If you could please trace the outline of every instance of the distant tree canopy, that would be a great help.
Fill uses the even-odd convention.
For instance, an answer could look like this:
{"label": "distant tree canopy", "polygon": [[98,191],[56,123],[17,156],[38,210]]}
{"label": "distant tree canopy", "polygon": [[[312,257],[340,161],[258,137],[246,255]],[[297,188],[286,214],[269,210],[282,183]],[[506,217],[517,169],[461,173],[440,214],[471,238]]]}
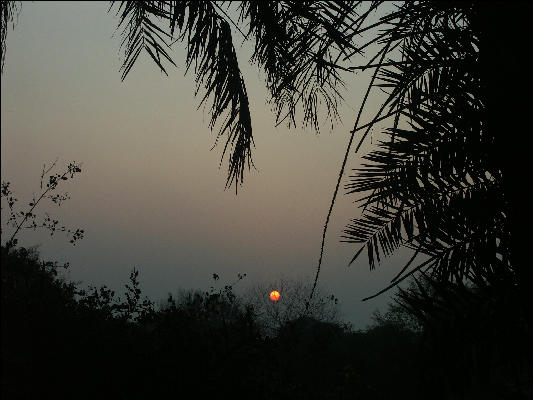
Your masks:
{"label": "distant tree canopy", "polygon": [[[416,306],[413,313],[408,314],[394,305],[366,331],[351,331],[325,314],[325,319],[301,315],[282,321],[273,335],[261,334],[262,317],[249,298],[234,295],[231,285],[209,292],[189,292],[175,298],[170,297],[158,307],[142,296],[137,271],[133,270],[123,298],[105,286],[81,289],[79,284],[67,281],[61,272],[63,266],[42,260],[35,250],[1,246],[1,293],[2,398],[31,399],[40,397],[62,399],[124,398],[135,399],[178,397],[193,392],[202,398],[265,399],[402,399],[501,398],[530,399],[531,390],[524,378],[528,378],[523,343],[531,339],[521,335],[506,304],[488,305],[478,293],[436,288],[426,281],[409,289],[430,292],[431,296],[417,295],[424,306]],[[487,318],[487,314],[495,311],[499,318]],[[477,297],[475,302],[463,300],[471,296]],[[453,301],[441,301],[450,296]],[[419,322],[412,325],[413,317]]]}
{"label": "distant tree canopy", "polygon": [[[257,321],[262,333],[270,336],[277,335],[281,327],[285,326],[289,322],[302,317],[310,318],[327,323],[331,323],[340,324],[341,320],[338,304],[338,299],[333,295],[328,295],[322,290],[317,290],[315,296],[309,300],[309,293],[311,289],[312,282],[295,279],[280,278],[268,283],[256,283],[250,287],[243,297],[245,301],[253,306]],[[279,290],[281,296],[278,301],[274,302],[266,295],[273,289]]]}
{"label": "distant tree canopy", "polygon": [[[397,382],[419,372],[414,361],[400,367],[389,352],[396,345],[402,343],[395,353],[406,355],[417,347],[412,336],[394,337],[394,330],[379,336],[350,332],[335,324],[308,317],[288,321],[281,327],[279,335],[268,337],[260,334],[260,324],[253,307],[234,295],[231,288],[210,292],[191,292],[175,299],[171,297],[158,308],[141,296],[136,270],[132,272],[125,296],[121,298],[105,286],[82,289],[62,276],[60,264],[42,261],[36,252],[29,249],[1,246],[1,334],[2,358],[1,395],[7,399],[31,399],[38,398],[73,399],[116,398],[121,399],[174,398],[194,393],[200,398],[265,399],[312,399],[358,397],[377,399],[395,394],[395,398],[413,398],[413,393],[418,393],[418,382],[414,381],[397,391],[392,385],[378,385],[384,375]],[[378,357],[386,366],[375,363]]]}
{"label": "distant tree canopy", "polygon": [[[202,103],[211,99],[211,128],[218,126],[217,141],[224,136],[223,158],[228,153],[228,186],[242,184],[246,168],[252,167],[252,121],[246,87],[236,55],[234,34],[254,43],[251,60],[265,71],[266,84],[278,123],[298,124],[319,129],[321,109],[332,124],[338,117],[338,105],[342,98],[343,76],[362,70],[373,71],[350,137],[325,225],[314,288],[320,271],[327,228],[349,155],[358,150],[372,128],[379,123],[389,125],[382,133],[386,139],[365,157],[365,164],[352,172],[345,189],[356,195],[364,213],[346,226],[344,240],[360,245],[352,261],[366,248],[370,269],[403,246],[410,248],[424,260],[415,257],[401,269],[387,290],[411,275],[426,271],[433,279],[460,284],[467,282],[480,286],[502,285],[517,288],[522,294],[522,307],[530,310],[526,286],[532,281],[531,269],[526,260],[524,232],[527,227],[521,215],[530,208],[520,194],[526,147],[512,141],[519,132],[530,132],[526,118],[529,100],[512,78],[519,77],[526,86],[531,80],[521,39],[526,36],[531,7],[525,3],[445,2],[353,2],[349,1],[277,2],[194,2],[184,1],[152,2],[111,2],[123,31],[124,62],[121,79],[125,79],[144,51],[165,74],[173,61],[168,49],[177,41],[187,46],[186,65],[196,73],[197,92],[202,91]],[[379,90],[387,95],[371,123],[360,123],[368,98]],[[16,14],[15,2],[2,2],[2,61],[5,56],[7,26]]]}

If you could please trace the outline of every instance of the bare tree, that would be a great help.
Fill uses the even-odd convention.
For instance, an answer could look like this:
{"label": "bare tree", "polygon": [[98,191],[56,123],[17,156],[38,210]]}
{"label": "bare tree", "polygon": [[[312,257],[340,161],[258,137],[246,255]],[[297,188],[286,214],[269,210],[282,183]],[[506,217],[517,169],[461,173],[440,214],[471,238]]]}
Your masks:
{"label": "bare tree", "polygon": [[[301,279],[280,278],[273,281],[257,283],[251,286],[244,294],[243,301],[252,306],[263,333],[269,336],[273,336],[285,325],[289,322],[305,316],[323,322],[340,323],[340,314],[337,298],[333,295],[324,295],[324,291],[318,288],[314,297],[309,300],[309,294],[313,282]],[[280,293],[279,301],[271,301],[269,295],[274,289]]]}

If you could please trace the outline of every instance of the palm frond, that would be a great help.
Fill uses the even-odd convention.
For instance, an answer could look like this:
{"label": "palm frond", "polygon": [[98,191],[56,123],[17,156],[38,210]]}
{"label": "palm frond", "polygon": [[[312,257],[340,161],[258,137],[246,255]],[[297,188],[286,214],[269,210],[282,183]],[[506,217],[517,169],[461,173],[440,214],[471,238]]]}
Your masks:
{"label": "palm frond", "polygon": [[1,59],[0,70],[3,74],[3,70],[7,48],[6,39],[7,41],[7,32],[11,23],[14,28],[15,20],[19,14],[21,9],[22,3],[18,1],[1,1],[0,11],[1,15],[0,16],[1,23],[0,30],[1,54]]}
{"label": "palm frond", "polygon": [[170,48],[167,41],[171,36],[151,20],[168,18],[168,13],[165,9],[164,5],[159,2],[123,1],[118,6],[117,14],[119,17],[119,27],[124,25],[124,29],[122,33],[123,37],[121,44],[125,54],[124,61],[121,68],[122,72],[122,81],[126,78],[140,55],[145,50],[162,71],[168,75],[166,69],[163,64],[163,60],[166,60],[175,66],[175,64],[168,53],[166,49]]}
{"label": "palm frond", "polygon": [[388,96],[366,131],[382,119],[382,113],[394,119],[393,126],[383,133],[389,138],[364,157],[364,164],[355,170],[346,186],[347,193],[363,195],[357,200],[364,208],[362,216],[352,221],[345,229],[344,241],[360,244],[352,263],[366,247],[371,270],[385,256],[391,255],[402,245],[425,257],[425,262],[416,264],[413,257],[382,292],[388,290],[407,277],[419,271],[427,271],[435,279],[459,283],[467,281],[482,285],[501,275],[513,275],[504,243],[508,243],[508,219],[504,212],[505,200],[501,188],[502,171],[495,157],[498,153],[495,138],[484,128],[485,110],[481,81],[478,70],[479,56],[478,37],[469,24],[471,4],[405,3],[398,11],[405,21],[390,20],[387,37],[400,43],[399,56],[392,53],[386,61],[372,66],[381,68],[375,87],[385,90]]}
{"label": "palm frond", "polygon": [[218,13],[210,2],[190,2],[188,6],[188,12],[186,21],[181,15],[175,16],[174,12],[184,12],[183,8],[174,8],[170,18],[179,21],[178,27],[181,32],[181,39],[187,42],[187,70],[193,66],[197,77],[197,91],[203,86],[206,92],[201,101],[202,105],[210,96],[212,98],[210,126],[212,130],[221,116],[227,114],[218,133],[219,138],[227,133],[227,137],[222,156],[223,158],[227,150],[231,149],[226,187],[230,187],[235,182],[235,189],[243,181],[245,167],[249,168],[253,165],[251,153],[253,142],[252,128],[248,97],[243,77],[241,73],[232,39],[230,24],[222,17]]}
{"label": "palm frond", "polygon": [[255,45],[252,60],[266,70],[267,86],[271,94],[271,101],[275,110],[278,124],[285,123],[289,126],[295,126],[301,112],[304,126],[309,126],[318,131],[320,130],[321,105],[325,108],[326,118],[332,122],[338,119],[338,107],[343,98],[340,90],[344,84],[340,73],[346,69],[339,60],[341,56],[354,49],[353,38],[357,29],[376,6],[372,2],[362,17],[357,11],[365,7],[359,2],[320,2],[240,2],[241,21],[248,21],[248,36],[255,36]]}
{"label": "palm frond", "polygon": [[[122,78],[126,77],[142,52],[146,51],[162,71],[166,73],[165,61],[175,65],[168,52],[169,42],[173,40],[184,41],[187,47],[186,67],[188,71],[193,68],[196,75],[197,95],[202,88],[206,91],[201,99],[200,108],[208,99],[212,99],[210,110],[211,118],[209,126],[213,130],[218,122],[222,121],[217,135],[216,144],[221,136],[227,136],[221,158],[221,164],[225,157],[226,152],[230,152],[226,187],[230,187],[234,182],[236,190],[243,180],[245,168],[253,165],[251,151],[253,143],[252,128],[248,97],[244,81],[237,60],[230,26],[227,20],[218,14],[213,2],[186,2],[182,1],[164,2],[142,2],[133,1],[121,3],[119,7],[120,25],[125,25],[123,45],[125,49],[125,58],[122,70]],[[160,21],[167,23],[169,27],[161,28]]]}

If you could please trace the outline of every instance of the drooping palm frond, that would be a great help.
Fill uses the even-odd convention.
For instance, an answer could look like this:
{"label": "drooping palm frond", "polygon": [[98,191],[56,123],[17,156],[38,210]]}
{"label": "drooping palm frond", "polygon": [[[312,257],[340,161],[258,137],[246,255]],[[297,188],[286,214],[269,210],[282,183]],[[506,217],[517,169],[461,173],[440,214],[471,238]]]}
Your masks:
{"label": "drooping palm frond", "polygon": [[[285,121],[292,127],[300,117],[304,125],[319,130],[322,110],[332,123],[338,118],[338,106],[343,97],[340,90],[343,84],[340,74],[347,69],[342,64],[342,57],[347,58],[354,50],[353,39],[365,20],[376,8],[379,2],[372,2],[365,8],[358,2],[242,2],[235,6],[240,13],[237,21],[231,18],[231,3],[171,1],[167,2],[122,2],[119,7],[120,24],[125,26],[123,78],[128,74],[142,51],[146,51],[162,71],[167,73],[163,61],[173,63],[167,51],[169,40],[185,42],[187,47],[187,70],[194,66],[198,88],[205,90],[201,103],[212,98],[210,129],[223,119],[217,138],[227,135],[222,157],[230,150],[227,186],[242,183],[245,168],[253,165],[251,154],[253,142],[251,119],[246,88],[237,60],[231,30],[231,24],[248,39],[256,39],[252,60],[266,71],[266,81],[279,124]],[[157,19],[167,23],[166,28],[160,28]],[[248,25],[242,30],[238,23]],[[362,14],[358,13],[358,8],[364,8]]]}
{"label": "drooping palm frond", "polygon": [[[126,24],[124,44],[126,57],[123,66],[123,79],[128,74],[141,52],[145,50],[162,71],[166,73],[162,60],[174,64],[166,49],[168,42],[174,39],[185,42],[187,49],[187,72],[192,66],[196,75],[197,93],[203,88],[205,93],[201,101],[200,106],[212,98],[210,128],[214,130],[216,123],[223,119],[217,137],[227,136],[221,160],[225,157],[226,152],[230,151],[227,182],[225,186],[230,187],[234,182],[236,190],[243,180],[246,165],[249,169],[252,164],[251,149],[253,144],[252,127],[247,92],[239,67],[234,47],[230,25],[217,11],[213,2],[191,2],[185,1],[163,2],[122,2],[119,8],[121,25]],[[152,21],[157,18],[167,24],[164,29]]]}
{"label": "drooping palm frond", "polygon": [[124,1],[118,6],[119,26],[125,25],[123,33],[123,39],[121,45],[125,50],[125,58],[122,67],[122,80],[124,80],[131,70],[142,51],[146,51],[152,59],[159,67],[161,71],[168,75],[165,68],[162,63],[162,58],[175,65],[165,48],[168,48],[168,44],[169,34],[159,27],[153,19],[160,20],[167,17],[167,12],[161,3],[153,2],[129,1]]}
{"label": "drooping palm frond", "polygon": [[248,98],[244,81],[240,71],[236,54],[232,40],[232,35],[229,22],[220,16],[210,2],[189,2],[188,7],[188,17],[186,22],[181,15],[183,8],[173,8],[172,20],[177,20],[182,40],[187,39],[187,70],[193,65],[197,76],[198,89],[203,85],[206,91],[201,103],[213,95],[210,127],[214,128],[217,121],[227,110],[226,117],[218,133],[218,137],[228,134],[222,157],[230,147],[232,151],[229,162],[229,172],[227,182],[228,188],[234,181],[236,189],[239,183],[243,180],[245,167],[250,168],[252,164],[251,149],[253,144],[252,127]]}
{"label": "drooping palm frond", "polygon": [[359,2],[244,2],[240,3],[241,21],[248,21],[248,36],[255,36],[255,45],[252,60],[266,71],[267,85],[277,117],[278,124],[286,122],[288,126],[295,126],[301,113],[304,126],[310,126],[316,130],[320,131],[321,104],[327,117],[332,123],[339,118],[337,110],[342,97],[341,90],[344,84],[340,73],[347,70],[345,62],[348,58],[348,53],[356,52],[354,38],[366,18],[376,9],[378,2],[373,2],[366,5]]}
{"label": "drooping palm frond", "polygon": [[[418,105],[408,101],[405,90],[400,90],[389,94],[389,96],[383,103],[374,117],[370,122],[360,126],[361,115],[365,109],[371,89],[382,86],[375,81],[378,74],[382,80],[383,68],[390,67],[413,66],[412,62],[405,60],[405,51],[400,51],[400,59],[395,59],[399,49],[405,48],[406,41],[422,37],[433,30],[428,28],[435,24],[444,24],[449,22],[446,16],[452,8],[461,16],[452,20],[457,24],[461,24],[468,19],[464,17],[465,12],[471,5],[458,3],[440,4],[429,2],[403,2],[398,5],[395,11],[387,10],[379,20],[363,26],[363,22],[367,22],[368,15],[364,14],[361,22],[354,31],[352,35],[360,35],[374,29],[381,29],[364,43],[354,46],[356,50],[346,56],[345,60],[357,53],[361,53],[371,47],[377,47],[377,51],[371,56],[367,62],[361,65],[351,66],[347,69],[353,71],[369,69],[374,69],[374,73],[360,107],[350,138],[324,226],[320,255],[315,280],[316,285],[321,267],[326,233],[333,208],[342,179],[355,134],[364,129],[355,150],[357,152],[373,127],[378,123],[394,116],[393,131],[398,127],[401,114],[407,109]],[[383,2],[374,2],[375,10],[381,6]],[[354,259],[362,252],[358,251]],[[425,97],[420,100],[425,101]]]}
{"label": "drooping palm frond", "polygon": [[16,18],[20,12],[22,2],[16,1],[2,1],[0,7],[0,17],[1,23],[0,30],[1,52],[1,58],[0,71],[3,72],[3,69],[5,60],[5,56],[7,49],[6,41],[7,37],[7,33],[10,23],[14,26]]}
{"label": "drooping palm frond", "polygon": [[349,224],[345,230],[344,241],[362,244],[352,263],[366,247],[371,268],[402,246],[408,247],[425,256],[425,261],[417,264],[410,260],[385,290],[419,271],[427,271],[433,279],[451,282],[469,281],[480,285],[494,280],[498,276],[514,276],[515,272],[508,261],[509,223],[505,211],[505,199],[501,185],[502,171],[497,159],[498,150],[493,136],[484,126],[486,112],[479,69],[479,49],[478,36],[469,23],[473,5],[423,2],[419,4],[407,3],[397,11],[404,19],[401,23],[389,22],[393,27],[388,29],[390,40],[399,42],[399,54],[390,53],[390,58],[376,66],[381,69],[375,86],[389,93],[382,107],[367,129],[381,119],[381,112],[393,118],[392,127],[383,133],[389,138],[365,157],[366,163],[354,171],[346,188],[349,193],[363,194],[359,201],[364,209],[363,215]]}

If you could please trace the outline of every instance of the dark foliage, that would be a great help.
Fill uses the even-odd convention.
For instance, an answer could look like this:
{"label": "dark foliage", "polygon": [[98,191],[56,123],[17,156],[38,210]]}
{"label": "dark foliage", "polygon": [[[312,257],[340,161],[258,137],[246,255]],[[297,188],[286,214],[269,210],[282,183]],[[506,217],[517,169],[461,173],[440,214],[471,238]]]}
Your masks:
{"label": "dark foliage", "polygon": [[[105,287],[84,292],[56,277],[57,265],[42,262],[23,249],[2,248],[2,392],[13,397],[32,398],[53,395],[62,398],[102,396],[152,398],[195,392],[199,397],[286,398],[526,398],[531,395],[532,310],[529,286],[533,279],[527,252],[527,197],[522,195],[528,147],[511,139],[531,130],[527,121],[530,87],[517,85],[513,78],[531,82],[522,41],[526,39],[531,8],[522,3],[512,7],[471,2],[401,2],[372,23],[373,13],[383,2],[239,2],[239,19],[234,21],[220,2],[121,2],[117,11],[124,30],[123,80],[144,50],[165,74],[167,63],[174,64],[167,50],[176,39],[187,44],[187,70],[194,66],[198,88],[206,91],[201,103],[211,98],[211,129],[224,117],[217,138],[227,135],[223,155],[230,150],[227,186],[242,183],[246,167],[251,168],[252,126],[246,87],[237,61],[231,25],[246,39],[255,38],[252,60],[265,70],[268,90],[279,122],[295,125],[299,111],[305,124],[319,129],[320,102],[324,102],[328,118],[335,121],[342,83],[340,72],[370,69],[373,73],[350,139],[323,232],[322,248],[312,294],[320,271],[326,231],[355,134],[361,132],[356,152],[372,129],[382,122],[389,124],[377,149],[365,156],[365,164],[351,175],[346,191],[359,194],[363,215],[350,223],[345,230],[345,240],[362,245],[353,260],[366,248],[370,269],[404,245],[416,254],[381,293],[414,275],[416,287],[399,292],[399,302],[416,325],[386,318],[366,333],[347,332],[336,325],[303,317],[286,323],[275,338],[262,338],[252,308],[236,304],[230,289],[219,293],[194,294],[183,303],[169,298],[167,306],[156,311],[148,300],[141,301],[137,273],[133,271],[125,302]],[[370,123],[361,125],[359,120],[373,89],[384,91],[387,97]],[[7,27],[18,9],[15,2],[2,2],[2,66],[4,59]],[[360,65],[342,64],[370,49],[377,50]],[[354,41],[372,28],[378,31],[367,41]],[[1,187],[9,201],[8,186]]]}
{"label": "dark foliage", "polygon": [[400,47],[401,62],[393,63],[394,59],[384,60],[393,66],[380,68],[376,85],[389,92],[386,105],[395,115],[394,125],[386,133],[390,138],[365,157],[366,163],[356,171],[347,187],[350,193],[364,193],[362,217],[353,221],[346,229],[346,240],[365,244],[371,269],[384,256],[392,254],[401,246],[406,246],[429,257],[417,265],[407,264],[392,282],[396,283],[419,270],[429,271],[437,279],[450,282],[469,281],[481,285],[500,279],[514,280],[514,266],[509,263],[509,229],[502,183],[502,168],[497,159],[495,132],[485,129],[485,106],[479,62],[479,33],[472,29],[471,20],[474,9],[470,3],[445,5],[428,3],[417,7],[407,3],[398,10],[401,21],[393,25],[388,32],[391,41]]}
{"label": "dark foliage", "polygon": [[16,18],[21,8],[21,2],[13,1],[2,1],[0,5],[0,24],[1,22],[0,30],[1,52],[1,62],[0,66],[2,73],[4,65],[5,56],[7,49],[6,41],[8,28],[11,23],[14,26]]}
{"label": "dark foliage", "polygon": [[[44,165],[40,177],[40,187],[38,196],[34,194],[32,199],[27,205],[27,207],[21,206],[11,188],[11,183],[8,181],[2,181],[0,189],[0,197],[7,204],[8,218],[4,222],[14,230],[6,242],[7,247],[16,246],[18,240],[17,236],[21,231],[21,229],[29,229],[33,230],[42,229],[47,230],[51,236],[58,232],[62,232],[70,237],[69,242],[74,245],[84,237],[84,230],[79,228],[69,228],[60,224],[58,220],[45,213],[45,217],[39,217],[35,209],[45,200],[50,200],[54,205],[59,206],[64,202],[71,198],[68,192],[58,192],[60,187],[65,181],[72,180],[77,174],[81,172],[81,164],[74,162],[69,163],[62,172],[50,173],[56,167],[57,159],[50,166]],[[4,232],[3,228],[0,228],[0,233]]]}
{"label": "dark foliage", "polygon": [[[520,90],[511,77],[515,72],[524,78],[528,62],[516,41],[524,32],[530,7],[521,2],[508,9],[503,4],[458,2],[405,2],[400,5],[384,32],[383,57],[376,65],[373,85],[387,93],[385,102],[370,124],[354,129],[364,132],[361,141],[379,121],[391,121],[376,150],[364,156],[365,164],[354,171],[346,187],[349,193],[358,193],[363,213],[345,229],[345,241],[362,244],[354,259],[366,248],[371,269],[401,247],[409,247],[415,254],[380,294],[411,276],[419,276],[417,286],[407,291],[400,291],[400,303],[422,325],[429,356],[439,360],[433,372],[441,375],[441,388],[446,397],[526,397],[531,394],[532,347],[530,343],[532,320],[530,292],[531,269],[524,241],[529,228],[522,214],[528,209],[521,191],[525,146],[517,154],[512,136],[528,128],[524,115],[530,91]],[[504,47],[511,60],[502,56]]]}
{"label": "dark foliage", "polygon": [[423,356],[420,361],[426,366],[425,381],[431,380],[431,385],[443,394],[443,398],[502,398],[525,399],[533,395],[532,366],[526,350],[530,339],[527,334],[527,323],[521,306],[518,292],[507,287],[489,287],[479,288],[438,281],[422,275],[419,279],[415,279],[408,289],[399,290],[396,297],[397,307],[403,308],[403,315],[417,320],[423,334],[421,342],[423,350]]}
{"label": "dark foliage", "polygon": [[187,52],[186,61],[187,71],[193,67],[196,75],[197,91],[204,89],[201,105],[211,97],[211,130],[222,120],[216,140],[226,135],[222,158],[230,150],[227,187],[235,183],[236,190],[243,179],[245,170],[253,165],[251,152],[253,144],[252,123],[246,87],[236,55],[232,26],[244,41],[254,39],[254,48],[251,60],[266,72],[266,83],[278,121],[295,127],[297,119],[302,118],[304,125],[320,130],[320,115],[323,111],[332,124],[338,117],[337,109],[342,97],[340,90],[344,84],[339,73],[347,70],[345,66],[349,56],[355,49],[352,42],[357,30],[376,7],[372,2],[360,15],[357,9],[360,2],[215,2],[207,1],[199,2],[185,1],[151,2],[123,1],[118,4],[119,26],[124,26],[122,43],[125,53],[122,71],[123,80],[129,74],[140,54],[145,51],[163,72],[168,73],[165,64],[174,64],[169,52],[171,45],[179,41],[186,45]]}
{"label": "dark foliage", "polygon": [[4,398],[160,398],[164,395],[178,395],[194,391],[205,396],[228,391],[244,385],[238,392],[254,389],[238,379],[241,370],[231,367],[239,359],[254,361],[256,335],[250,310],[240,310],[226,317],[214,318],[227,303],[218,299],[217,295],[200,295],[200,309],[203,313],[184,304],[176,304],[169,298],[168,306],[156,312],[149,300],[141,300],[136,271],[132,271],[124,302],[116,297],[114,292],[105,287],[82,290],[58,277],[58,265],[41,262],[35,254],[24,249],[2,248],[2,394]]}
{"label": "dark foliage", "polygon": [[162,307],[157,309],[146,299],[142,300],[138,287],[138,274],[133,270],[124,301],[105,287],[83,290],[61,278],[60,265],[40,261],[35,251],[2,247],[1,273],[2,283],[2,398],[11,399],[55,398],[62,399],[116,398],[121,399],[180,397],[192,392],[199,398],[212,398],[351,399],[416,398],[418,384],[416,380],[403,385],[402,390],[380,384],[383,378],[398,383],[420,373],[413,359],[417,353],[417,335],[409,331],[387,326],[373,328],[368,332],[350,332],[340,325],[303,317],[288,322],[274,338],[260,335],[253,308],[240,303],[229,287],[213,292],[192,292],[178,300],[170,296]]}

